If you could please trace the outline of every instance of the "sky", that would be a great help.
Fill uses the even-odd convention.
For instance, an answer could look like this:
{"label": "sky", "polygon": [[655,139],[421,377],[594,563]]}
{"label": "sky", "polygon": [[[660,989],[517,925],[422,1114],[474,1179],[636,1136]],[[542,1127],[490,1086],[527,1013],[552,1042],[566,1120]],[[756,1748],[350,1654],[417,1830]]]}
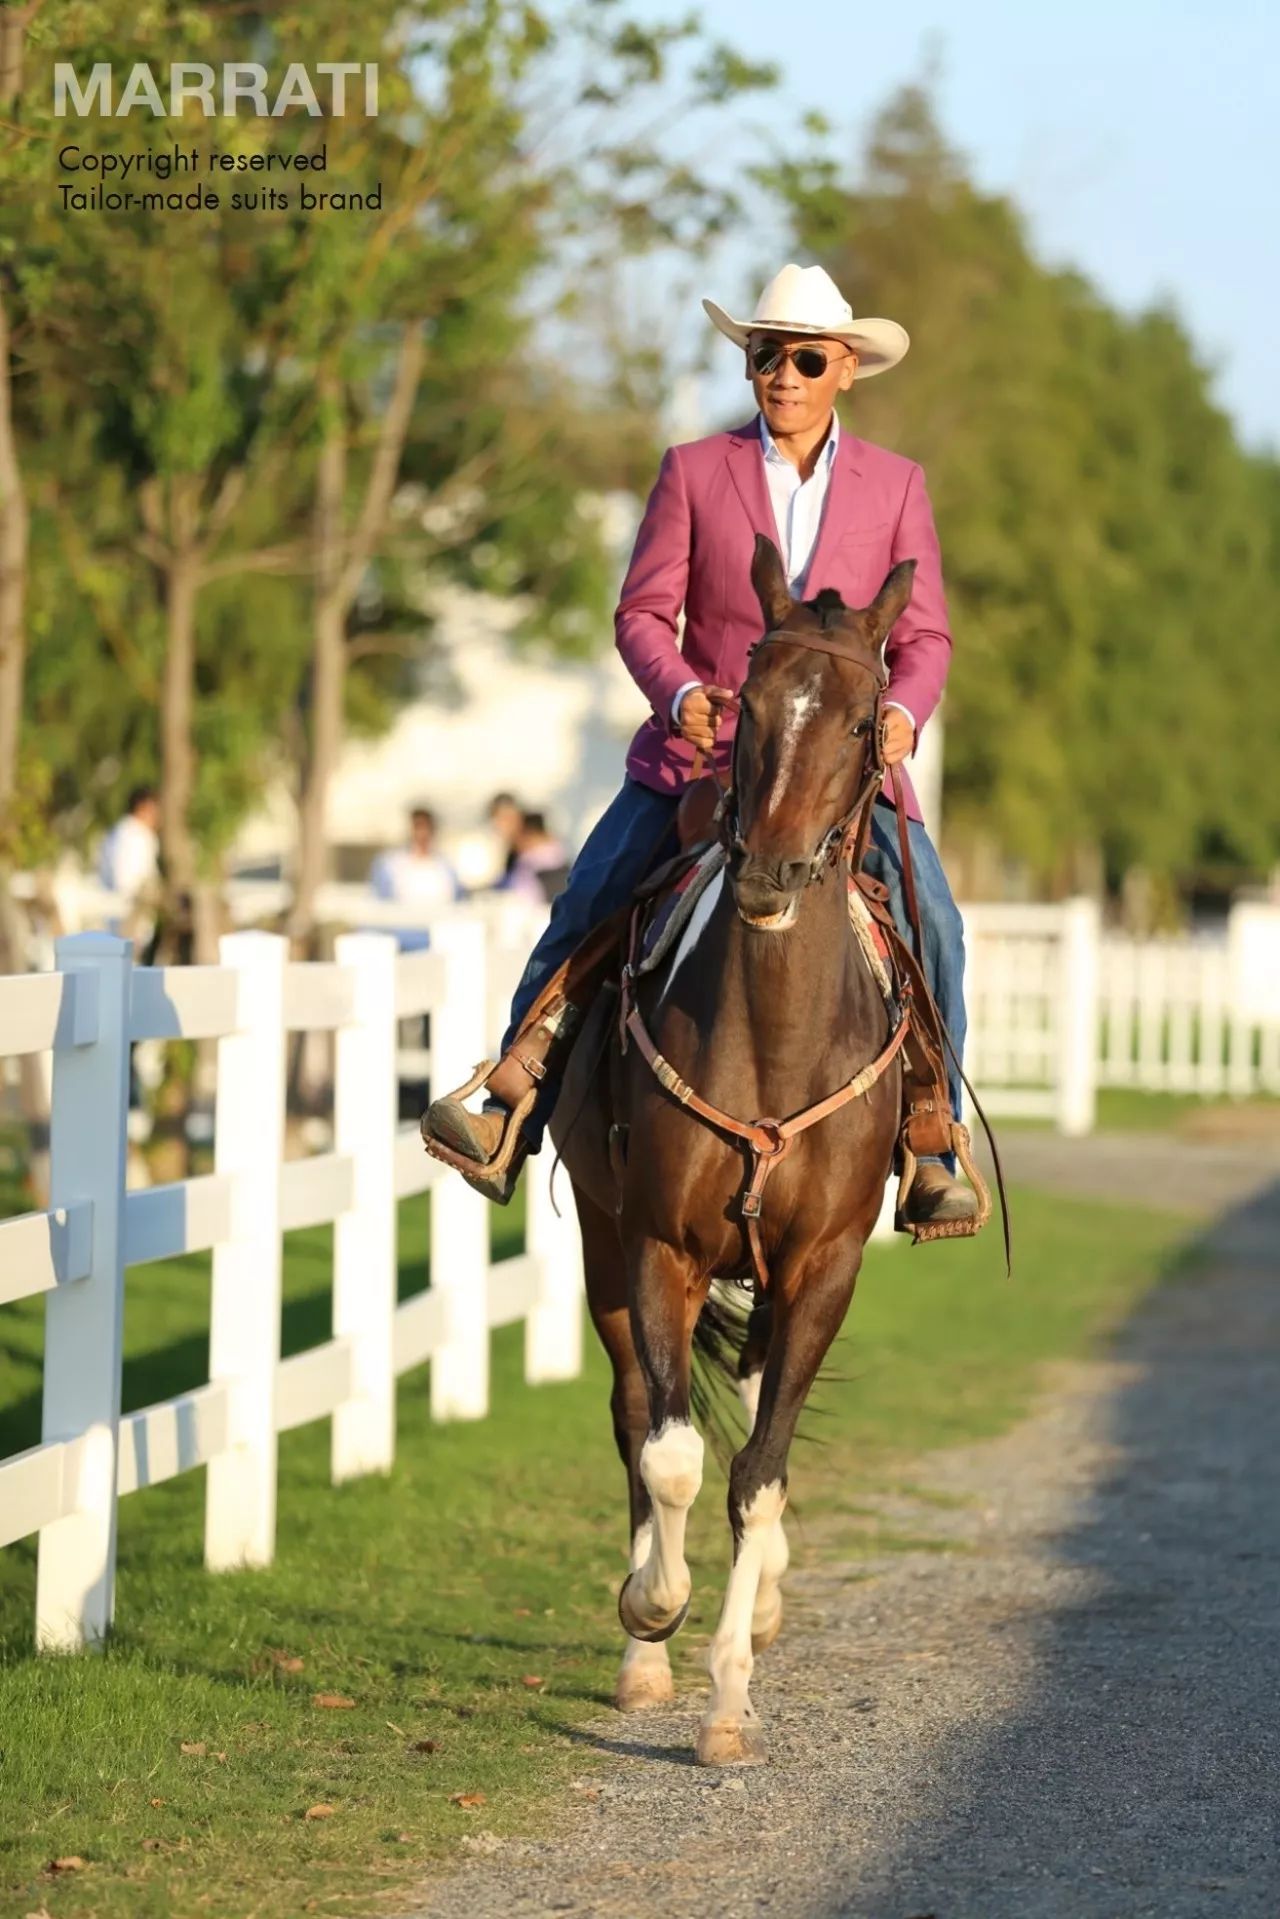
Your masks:
{"label": "sky", "polygon": [[[889,5],[812,0],[698,0],[707,31],[749,58],[778,62],[785,80],[766,110],[772,123],[816,105],[838,126],[840,151],[853,156],[875,111],[898,85],[921,75],[931,54],[938,63],[935,97],[945,135],[963,153],[978,184],[1013,197],[1027,217],[1032,242],[1042,259],[1083,269],[1108,298],[1128,311],[1172,297],[1204,362],[1216,370],[1215,391],[1251,446],[1280,448],[1280,5],[1249,0],[1076,0],[1068,7],[1041,0],[892,0]],[[750,311],[760,288],[742,278],[753,270],[758,247],[736,267],[730,254],[716,264],[731,282],[715,291],[730,311]],[[741,394],[737,367],[703,396],[712,412]],[[684,10],[661,0],[642,0],[636,11],[652,21]]]}

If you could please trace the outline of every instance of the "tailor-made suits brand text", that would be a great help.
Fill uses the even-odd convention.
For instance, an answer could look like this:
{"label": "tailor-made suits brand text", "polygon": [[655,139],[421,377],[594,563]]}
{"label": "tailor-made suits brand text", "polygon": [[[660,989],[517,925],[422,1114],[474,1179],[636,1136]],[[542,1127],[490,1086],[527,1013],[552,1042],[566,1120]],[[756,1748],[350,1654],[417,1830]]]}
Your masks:
{"label": "tailor-made suits brand text", "polygon": [[[219,210],[220,195],[201,179],[190,185],[191,176],[202,169],[215,176],[251,172],[260,174],[321,173],[327,171],[327,145],[312,154],[229,154],[216,150],[202,154],[194,146],[187,152],[175,142],[171,151],[97,154],[71,143],[61,149],[58,158],[63,172],[102,176],[96,180],[57,183],[65,212],[106,211]],[[382,185],[363,190],[318,191],[299,182],[297,205],[304,211],[376,211],[382,208]],[[267,180],[248,191],[231,192],[230,208],[249,212],[287,210],[294,204],[289,194]],[[183,175],[182,185],[168,190],[150,187],[142,192],[115,182],[140,181],[147,175],[166,182]]]}

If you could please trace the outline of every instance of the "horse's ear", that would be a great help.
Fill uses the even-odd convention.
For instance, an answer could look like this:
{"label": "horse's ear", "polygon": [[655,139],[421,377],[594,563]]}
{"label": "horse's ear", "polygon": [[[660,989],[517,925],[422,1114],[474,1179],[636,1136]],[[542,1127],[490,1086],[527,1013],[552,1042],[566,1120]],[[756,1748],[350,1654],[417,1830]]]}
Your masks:
{"label": "horse's ear", "polygon": [[784,624],[795,604],[789,591],[784,567],[778,548],[765,535],[757,533],[751,569],[751,579],[768,631],[776,630]]}
{"label": "horse's ear", "polygon": [[876,598],[864,611],[863,616],[876,643],[882,642],[910,601],[917,561],[910,558],[896,565],[887,576]]}

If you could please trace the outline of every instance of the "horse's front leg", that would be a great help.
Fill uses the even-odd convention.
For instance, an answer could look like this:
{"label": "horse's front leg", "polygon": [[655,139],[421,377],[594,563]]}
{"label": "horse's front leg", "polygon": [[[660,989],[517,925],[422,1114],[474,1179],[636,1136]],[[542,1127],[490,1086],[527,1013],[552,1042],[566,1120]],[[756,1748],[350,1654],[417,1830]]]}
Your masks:
{"label": "horse's front leg", "polygon": [[645,1641],[666,1640],[680,1627],[688,1610],[691,1582],[684,1551],[687,1515],[701,1485],[704,1443],[690,1421],[690,1358],[692,1331],[707,1288],[689,1257],[664,1242],[643,1240],[631,1255],[630,1288],[632,1331],[648,1394],[649,1428],[640,1456],[640,1473],[651,1504],[651,1528],[644,1557],[624,1585],[618,1602],[622,1625],[633,1638]]}
{"label": "horse's front leg", "polygon": [[755,1764],[766,1758],[765,1742],[749,1693],[753,1664],[753,1632],[767,1560],[776,1549],[787,1493],[787,1457],[798,1417],[815,1375],[847,1311],[861,1257],[861,1246],[851,1249],[846,1243],[821,1266],[811,1263],[800,1273],[780,1269],[775,1279],[774,1324],[768,1357],[760,1378],[759,1402],[752,1433],[731,1466],[728,1505],[735,1554],[722,1614],[708,1654],[713,1693],[697,1737],[696,1756],[701,1764]]}
{"label": "horse's front leg", "polygon": [[[757,1655],[773,1643],[781,1629],[783,1614],[781,1583],[789,1564],[789,1548],[781,1513],[768,1530],[763,1545],[759,1583],[751,1623],[752,1651]],[[738,1388],[747,1418],[748,1433],[755,1429],[763,1372],[768,1353],[772,1330],[772,1302],[767,1292],[758,1296],[752,1310],[739,1363]]]}
{"label": "horse's front leg", "polygon": [[[630,1566],[633,1572],[647,1559],[652,1530],[652,1505],[640,1472],[640,1459],[649,1424],[647,1391],[633,1342],[623,1253],[614,1216],[597,1207],[580,1189],[574,1188],[582,1236],[587,1299],[594,1324],[614,1370],[610,1405],[615,1443],[627,1477],[631,1543]],[[670,1702],[675,1692],[666,1645],[629,1638],[616,1683],[614,1704],[627,1713]]]}

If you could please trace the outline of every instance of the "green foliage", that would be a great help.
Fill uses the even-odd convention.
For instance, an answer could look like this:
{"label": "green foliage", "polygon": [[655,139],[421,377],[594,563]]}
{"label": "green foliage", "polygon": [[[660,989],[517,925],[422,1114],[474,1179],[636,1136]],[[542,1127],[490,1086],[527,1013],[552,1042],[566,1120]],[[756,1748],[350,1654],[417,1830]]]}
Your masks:
{"label": "green foliage", "polygon": [[[349,718],[365,728],[385,724],[410,681],[405,655],[431,646],[421,583],[442,575],[519,598],[527,634],[581,652],[606,630],[613,568],[584,492],[609,490],[652,467],[652,420],[613,378],[626,344],[612,339],[583,376],[567,384],[545,322],[620,254],[697,241],[724,223],[727,199],[643,123],[678,86],[682,116],[717,108],[768,79],[706,46],[692,17],[643,27],[614,4],[543,10],[522,0],[434,0],[406,11],[394,0],[229,9],[210,0],[73,0],[32,17],[22,88],[0,142],[0,259],[15,310],[14,390],[33,517],[26,739],[62,835],[81,839],[116,810],[128,785],[157,771],[167,588],[161,551],[186,526],[197,539],[215,528],[197,609],[196,779],[191,825],[212,862],[268,779],[300,756],[308,695],[311,523],[317,455],[335,417],[346,431],[349,531],[364,493],[404,325],[424,325],[428,360],[401,470],[415,509],[393,516],[350,618]],[[200,168],[145,187],[215,186],[217,212],[63,212],[54,157],[68,129],[51,115],[52,60],[109,61],[118,73],[180,45],[187,58],[311,61],[379,58],[381,116],[153,120],[148,114],[76,124],[76,141],[99,155],[194,149]],[[326,172],[270,176],[291,194],[290,208],[231,203],[267,176],[207,172],[212,148],[239,158],[326,153]],[[298,181],[323,189],[382,193],[382,212],[328,216],[299,210]]]}
{"label": "green foliage", "polygon": [[855,430],[924,463],[940,529],[956,646],[945,718],[948,833],[957,843],[986,838],[1049,884],[1066,883],[1078,849],[1100,846],[1113,881],[1135,862],[1185,882],[1210,865],[1235,878],[1264,870],[1280,853],[1280,797],[1269,764],[1280,721],[1280,574],[1277,537],[1280,467],[1241,448],[1174,313],[1161,309],[1129,317],[1110,308],[1078,274],[1047,269],[1033,255],[1015,207],[976,188],[940,133],[925,92],[907,87],[880,115],[853,188],[823,152],[794,158],[778,179],[801,247],[823,259],[858,311],[891,313],[909,328],[913,350],[902,371],[853,391]]}

